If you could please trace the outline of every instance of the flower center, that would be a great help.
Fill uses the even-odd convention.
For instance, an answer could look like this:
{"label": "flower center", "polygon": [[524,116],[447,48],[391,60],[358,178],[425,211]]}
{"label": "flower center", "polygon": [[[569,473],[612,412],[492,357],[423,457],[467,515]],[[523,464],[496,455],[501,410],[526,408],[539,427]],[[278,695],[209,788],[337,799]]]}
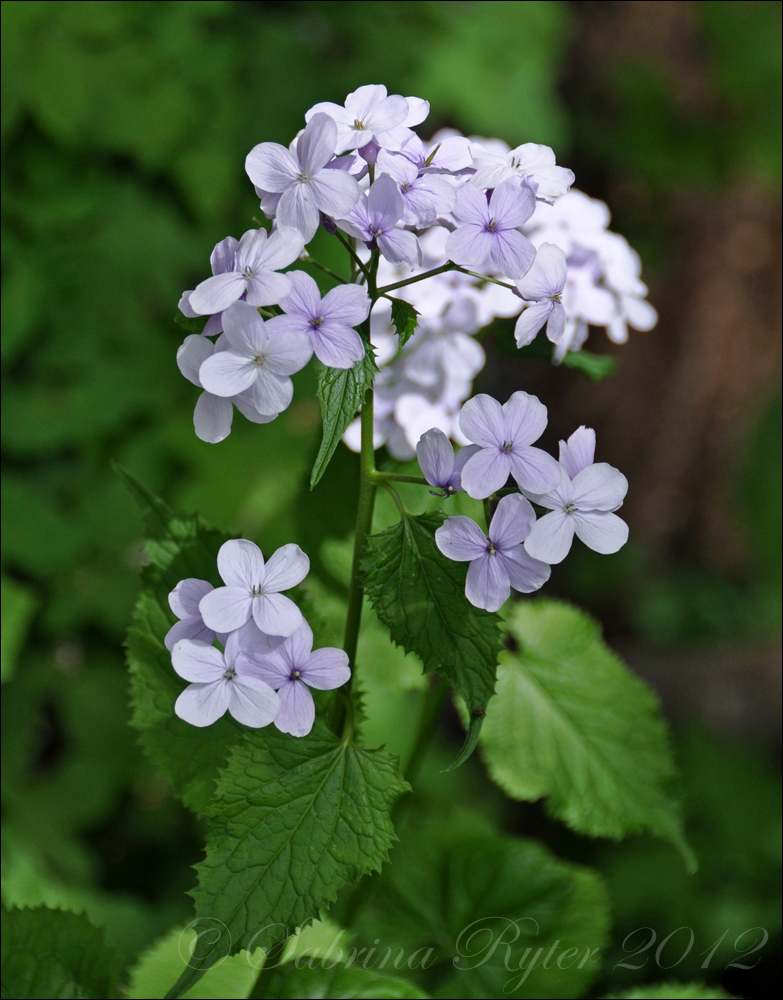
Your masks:
{"label": "flower center", "polygon": [[253,269],[248,265],[243,269],[242,276],[247,279],[253,278],[255,273]]}
{"label": "flower center", "polygon": [[309,174],[305,172],[302,172],[297,175],[297,180],[301,183],[305,183],[309,182],[311,178]]}
{"label": "flower center", "polygon": [[408,191],[410,186],[408,182],[406,182],[401,185],[401,192],[405,193],[406,192]]}
{"label": "flower center", "polygon": [[253,359],[253,363],[260,366],[264,364],[264,354],[260,353],[255,355]]}
{"label": "flower center", "polygon": [[489,554],[493,556],[497,554],[497,546],[490,539],[488,545],[488,550]]}
{"label": "flower center", "polygon": [[264,592],[262,585],[258,584],[259,585],[254,585],[251,592],[253,596],[263,596]]}
{"label": "flower center", "polygon": [[487,231],[491,232],[495,232],[498,223],[496,219],[491,219],[487,226]]}
{"label": "flower center", "polygon": [[377,238],[379,236],[384,234],[382,229],[370,227],[369,231],[373,238]]}
{"label": "flower center", "polygon": [[572,503],[567,503],[563,509],[566,514],[574,514],[578,508]]}
{"label": "flower center", "polygon": [[561,302],[561,293],[556,293],[552,295],[551,294],[550,298],[552,302],[559,303]]}
{"label": "flower center", "polygon": [[362,122],[357,119],[355,119],[353,126],[355,130],[361,130],[359,131],[365,130],[365,126],[363,122]]}
{"label": "flower center", "polygon": [[290,675],[290,680],[297,680],[301,678],[301,671],[297,669],[293,669]]}
{"label": "flower center", "polygon": [[502,451],[507,454],[511,452],[513,447],[513,441],[504,441],[504,443],[502,446]]}
{"label": "flower center", "polygon": [[322,315],[310,321],[313,328],[318,328],[324,321],[325,317]]}
{"label": "flower center", "polygon": [[236,674],[236,670],[232,667],[226,669],[223,676],[225,680],[232,681],[235,679]]}

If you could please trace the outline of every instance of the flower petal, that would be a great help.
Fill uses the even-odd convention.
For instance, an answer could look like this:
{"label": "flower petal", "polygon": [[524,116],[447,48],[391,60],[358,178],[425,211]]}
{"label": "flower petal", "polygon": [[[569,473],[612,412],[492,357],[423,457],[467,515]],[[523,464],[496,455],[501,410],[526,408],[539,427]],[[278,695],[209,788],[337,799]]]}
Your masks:
{"label": "flower petal", "polygon": [[546,335],[551,343],[558,344],[562,341],[566,326],[566,312],[561,302],[557,301],[552,303],[553,307],[547,323]]}
{"label": "flower petal", "polygon": [[255,146],[248,154],[245,161],[245,170],[252,183],[267,192],[276,193],[286,191],[295,181],[301,169],[296,157],[288,148],[273,142],[265,142]]}
{"label": "flower petal", "polygon": [[304,246],[304,240],[301,233],[295,228],[286,227],[278,218],[278,227],[271,232],[259,251],[255,261],[256,268],[271,271],[277,271],[293,263],[299,256]]}
{"label": "flower petal", "polygon": [[537,494],[543,494],[555,489],[560,480],[561,468],[559,464],[552,456],[540,449],[533,447],[528,447],[521,449],[514,449],[509,456],[510,460],[510,471],[522,491]]}
{"label": "flower petal", "polygon": [[266,306],[278,304],[290,291],[290,280],[287,274],[282,274],[269,270],[260,270],[247,282],[246,299],[247,303],[252,306]]}
{"label": "flower petal", "polygon": [[230,349],[239,354],[252,358],[263,351],[267,340],[264,322],[256,308],[243,301],[235,303],[225,311],[223,318],[224,333]]}
{"label": "flower petal", "polygon": [[256,363],[245,355],[236,353],[232,350],[216,352],[204,362],[199,371],[199,377],[205,389],[216,396],[231,397],[243,392],[255,383],[261,369]]}
{"label": "flower petal", "polygon": [[448,235],[445,246],[445,252],[449,259],[459,265],[476,269],[481,269],[489,258],[493,248],[493,235],[486,230],[483,225],[478,225],[471,223],[466,223]]}
{"label": "flower petal", "polygon": [[561,248],[555,244],[543,243],[537,250],[535,261],[525,275],[515,283],[524,300],[538,300],[549,299],[552,295],[561,294],[567,278],[567,264],[565,254]]}
{"label": "flower petal", "polygon": [[[266,328],[268,339],[264,352],[264,370],[279,376],[288,376],[302,369],[311,358],[313,351],[312,340],[307,332],[293,330],[288,323],[288,317],[275,317],[267,321]],[[285,327],[285,334],[280,330]]]}
{"label": "flower petal", "polygon": [[239,653],[236,662],[237,671],[244,676],[254,676],[263,681],[273,689],[277,689],[290,679],[291,668],[280,647],[271,650],[256,646],[251,646]]}
{"label": "flower petal", "polygon": [[462,472],[465,464],[473,455],[478,454],[481,450],[480,445],[468,445],[461,448],[455,457],[454,466],[450,480],[451,487],[456,491],[465,492],[461,482]]}
{"label": "flower petal", "polygon": [[520,544],[499,554],[510,580],[511,587],[521,593],[532,593],[540,589],[550,577],[551,570],[548,564],[532,558],[526,551],[524,546]]}
{"label": "flower petal", "polygon": [[283,195],[277,208],[277,218],[280,225],[298,230],[302,237],[305,244],[314,237],[320,223],[320,214],[314,190],[309,182],[296,181]]}
{"label": "flower petal", "polygon": [[514,229],[498,230],[491,234],[492,240],[489,256],[489,260],[499,272],[513,279],[517,279],[524,275],[531,265],[535,257],[535,249],[532,243],[523,235]]}
{"label": "flower petal", "polygon": [[535,514],[529,501],[519,494],[512,494],[502,498],[498,504],[490,524],[489,533],[490,540],[501,550],[519,545],[528,535],[535,521]]}
{"label": "flower petal", "polygon": [[414,233],[401,229],[392,228],[387,230],[381,235],[377,237],[378,246],[385,259],[391,263],[408,265],[412,269],[421,265],[422,257],[421,248],[417,237]]}
{"label": "flower petal", "polygon": [[275,725],[280,731],[296,737],[306,736],[311,730],[315,719],[315,707],[312,695],[304,683],[300,680],[289,680],[281,688],[278,694],[281,706],[275,719]]}
{"label": "flower petal", "polygon": [[168,650],[172,651],[175,645],[182,640],[191,640],[211,645],[215,637],[215,632],[205,625],[199,612],[197,616],[183,618],[171,627],[164,638],[164,644]]}
{"label": "flower petal", "polygon": [[289,273],[288,277],[291,283],[291,292],[281,300],[280,305],[286,314],[298,317],[308,323],[321,315],[322,307],[320,292],[316,281],[304,271],[298,270]]}
{"label": "flower petal", "polygon": [[591,511],[586,513],[580,512],[573,515],[577,535],[588,547],[601,554],[613,554],[623,547],[627,541],[629,533],[628,524],[614,513],[608,512]]}
{"label": "flower petal", "polygon": [[258,728],[268,725],[274,720],[280,708],[280,700],[271,687],[259,678],[251,675],[238,675],[227,685],[231,696],[227,710],[237,721],[249,727]]}
{"label": "flower petal", "polygon": [[596,443],[596,435],[594,429],[581,425],[567,440],[559,442],[559,460],[572,480],[583,470],[594,463]]}
{"label": "flower petal", "polygon": [[606,463],[595,463],[580,471],[574,478],[572,484],[572,501],[580,511],[596,510],[601,511],[613,511],[622,504],[628,489],[628,482],[625,476],[618,470]]}
{"label": "flower petal", "polygon": [[208,443],[218,443],[228,437],[231,430],[233,418],[233,406],[231,400],[205,391],[199,396],[194,411],[193,419],[196,436],[201,440]]}
{"label": "flower petal", "polygon": [[201,315],[211,315],[228,308],[232,303],[236,302],[245,291],[246,285],[246,280],[240,272],[233,271],[226,273],[215,275],[200,283],[190,295],[189,302],[191,308]]}
{"label": "flower petal", "polygon": [[562,562],[570,550],[572,544],[575,527],[573,515],[569,515],[562,511],[555,511],[537,520],[525,542],[526,551],[531,557],[547,564],[552,565]]}
{"label": "flower petal", "polygon": [[422,435],[416,447],[417,456],[420,467],[429,484],[436,487],[443,488],[449,485],[454,468],[455,460],[453,446],[443,431],[437,428],[432,428]]}
{"label": "flower petal", "polygon": [[224,543],[219,550],[217,558],[217,567],[221,578],[228,587],[243,588],[249,592],[262,584],[264,576],[265,566],[263,554],[256,544],[246,539],[233,539]]}
{"label": "flower petal", "polygon": [[302,626],[304,619],[298,607],[290,599],[279,593],[270,593],[257,596],[253,599],[252,606],[253,618],[260,629],[268,635],[286,637],[293,634]]}
{"label": "flower petal", "polygon": [[492,397],[484,393],[480,393],[471,398],[463,405],[460,413],[459,424],[462,433],[473,443],[486,447],[493,445],[501,449],[505,441],[506,418],[500,403]]}
{"label": "flower petal", "polygon": [[553,306],[551,300],[534,304],[523,310],[517,321],[514,333],[517,347],[521,348],[531,343],[550,316]]}
{"label": "flower petal", "polygon": [[302,171],[311,177],[321,170],[333,158],[337,144],[338,130],[335,122],[327,113],[318,113],[310,118],[305,129],[299,137],[296,146],[298,156]]}
{"label": "flower petal", "polygon": [[196,386],[201,387],[199,376],[200,365],[214,353],[214,345],[208,340],[200,335],[189,335],[178,349],[176,357],[177,365],[183,376]]}
{"label": "flower petal", "polygon": [[216,244],[210,257],[210,263],[213,275],[229,272],[234,270],[234,265],[239,244],[237,240],[233,237],[229,236]]}
{"label": "flower petal", "polygon": [[490,217],[496,219],[503,230],[514,229],[526,223],[533,213],[536,205],[535,194],[530,185],[515,178],[511,178],[499,184],[494,190],[491,196],[488,208]]}
{"label": "flower petal", "polygon": [[257,375],[252,390],[253,405],[263,415],[274,416],[285,410],[290,404],[293,397],[293,384],[288,376],[279,376],[270,371],[264,366],[259,366],[257,370]]}
{"label": "flower petal", "polygon": [[399,95],[390,95],[372,105],[366,112],[362,120],[367,130],[374,134],[385,132],[403,123],[408,117],[410,112],[407,100]]}
{"label": "flower petal", "polygon": [[361,190],[355,178],[343,170],[330,169],[321,171],[311,180],[310,185],[318,208],[327,215],[333,218],[340,218],[348,214],[358,202],[361,195]]}
{"label": "flower petal", "polygon": [[229,633],[239,628],[247,622],[250,617],[252,609],[252,598],[247,589],[236,587],[222,587],[214,590],[203,598],[200,607],[202,618],[207,626],[216,632]]}
{"label": "flower petal", "polygon": [[351,675],[348,656],[342,649],[327,647],[313,651],[301,669],[302,680],[310,687],[321,690],[331,690],[341,686],[347,682]]}
{"label": "flower petal", "polygon": [[403,198],[397,185],[389,175],[383,174],[371,185],[368,198],[368,211],[371,222],[380,229],[384,231],[391,229],[402,217],[404,206]]}
{"label": "flower petal", "polygon": [[213,646],[205,643],[188,639],[184,639],[176,643],[172,651],[172,665],[176,673],[185,680],[197,683],[209,683],[221,679],[226,669],[223,653]]}
{"label": "flower petal", "polygon": [[180,619],[191,617],[200,617],[199,604],[203,597],[215,588],[207,581],[195,578],[188,578],[180,581],[168,596],[169,605],[176,616]]}
{"label": "flower petal", "polygon": [[437,547],[446,557],[455,561],[472,561],[482,557],[488,552],[488,540],[477,524],[469,517],[459,515],[450,517],[435,531],[435,539]]}
{"label": "flower petal", "polygon": [[310,562],[308,557],[297,544],[289,543],[279,548],[267,561],[262,582],[264,593],[275,593],[289,589],[299,584],[308,574],[310,567]]}
{"label": "flower petal", "polygon": [[499,610],[510,595],[510,584],[508,575],[503,562],[498,556],[485,553],[482,557],[471,562],[467,573],[465,593],[468,600],[474,606],[493,612]]}
{"label": "flower petal", "polygon": [[546,406],[535,396],[522,391],[516,391],[512,395],[502,407],[504,423],[503,436],[504,440],[512,441],[515,447],[525,447],[530,445],[542,435],[547,425],[548,413]]}
{"label": "flower petal", "polygon": [[229,683],[222,679],[216,682],[201,684],[197,683],[191,684],[181,692],[175,703],[174,710],[177,716],[192,725],[199,727],[205,727],[210,725],[225,714],[230,700]]}
{"label": "flower petal", "polygon": [[485,227],[490,221],[489,209],[485,195],[475,187],[464,185],[457,190],[454,212],[457,219],[464,223],[469,223],[481,228]]}
{"label": "flower petal", "polygon": [[463,490],[471,497],[475,499],[484,499],[505,486],[511,471],[510,456],[498,448],[491,446],[483,449],[468,459],[463,469],[461,478]]}
{"label": "flower petal", "polygon": [[349,327],[354,327],[365,320],[369,314],[370,308],[370,300],[365,287],[354,284],[336,286],[325,295],[321,304],[322,314],[330,321],[343,324]]}
{"label": "flower petal", "polygon": [[315,354],[323,364],[333,368],[346,369],[352,368],[356,362],[362,360],[365,355],[365,349],[364,342],[357,332],[350,327],[326,320],[320,327],[311,331],[311,338]]}

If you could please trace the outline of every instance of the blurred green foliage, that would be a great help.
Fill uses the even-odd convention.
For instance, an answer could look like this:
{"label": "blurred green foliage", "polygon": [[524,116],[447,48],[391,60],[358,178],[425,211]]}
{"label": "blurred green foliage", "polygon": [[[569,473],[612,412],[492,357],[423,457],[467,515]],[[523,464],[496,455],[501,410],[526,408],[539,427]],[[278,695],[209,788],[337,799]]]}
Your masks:
{"label": "blurred green foliage", "polygon": [[[432,101],[431,126],[454,125],[466,132],[551,143],[565,162],[570,142],[589,152],[597,168],[633,171],[664,191],[694,177],[718,186],[743,169],[766,180],[779,170],[779,5],[770,3],[701,3],[698,7],[705,47],[714,66],[714,101],[698,121],[677,101],[671,84],[646,67],[614,67],[615,127],[598,129],[585,108],[565,106],[557,91],[573,17],[567,3],[212,2],[25,1],[2,4],[3,465],[2,642],[3,714],[4,902],[84,908],[126,961],[187,914],[188,865],[199,858],[200,831],[147,764],[128,725],[127,680],[120,647],[139,584],[142,528],[138,512],[110,466],[114,458],[177,509],[200,511],[211,524],[255,538],[265,549],[296,540],[311,554],[318,599],[340,612],[344,588],[334,567],[334,541],[351,532],[355,457],[340,447],[314,493],[307,481],[321,436],[313,370],[299,374],[292,409],[261,430],[237,417],[231,437],[217,447],[196,440],[189,417],[198,392],[180,376],[173,359],[184,332],[172,322],[180,292],[204,278],[213,243],[251,227],[258,203],[241,167],[247,151],[260,140],[287,142],[315,101],[337,100],[363,82],[385,82],[391,91],[426,96]],[[657,605],[639,602],[640,629],[668,630],[673,640],[722,636],[735,591],[709,592],[682,624],[680,591],[666,583]],[[780,531],[772,493],[751,483],[775,479],[770,457],[780,426],[773,415],[763,426],[747,482],[763,582],[779,571],[768,555],[773,531]],[[384,685],[382,665],[398,670],[400,653],[387,647],[388,665],[377,652],[365,694],[378,739],[399,740],[417,699],[415,671],[395,693]],[[737,898],[754,915],[767,910],[762,877],[748,859]],[[604,582],[593,564],[585,568],[586,589],[611,594],[627,586],[622,564],[608,560]],[[750,768],[747,794],[768,795],[769,776]],[[729,830],[725,848],[745,856],[754,849]],[[325,236],[318,236],[322,260],[341,268]],[[640,885],[654,860],[616,861],[637,866]],[[663,886],[654,904],[665,909],[677,894]],[[382,647],[373,623],[364,640],[372,651]],[[454,788],[444,776],[429,784],[431,794]],[[652,242],[652,260],[664,258],[666,246]],[[485,780],[477,769],[472,778],[478,796]],[[492,795],[482,808],[503,812]]]}

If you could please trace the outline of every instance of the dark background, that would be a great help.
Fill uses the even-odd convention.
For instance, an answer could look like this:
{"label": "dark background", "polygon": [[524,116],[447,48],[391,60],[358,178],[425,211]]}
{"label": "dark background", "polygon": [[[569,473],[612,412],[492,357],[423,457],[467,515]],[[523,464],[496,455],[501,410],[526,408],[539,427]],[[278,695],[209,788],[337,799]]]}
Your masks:
{"label": "dark background", "polygon": [[580,547],[554,575],[548,592],[576,600],[602,620],[610,643],[659,691],[674,727],[687,796],[689,832],[703,865],[695,878],[681,874],[668,849],[641,838],[618,847],[580,843],[545,821],[537,807],[513,807],[508,825],[546,838],[561,852],[601,866],[614,896],[617,941],[637,925],[694,926],[705,949],[725,926],[766,926],[772,938],[756,971],[700,971],[698,957],[675,971],[684,978],[707,976],[746,996],[765,995],[777,974],[779,845],[778,797],[780,596],[780,4],[765,2],[284,2],[4,2],[3,6],[3,627],[3,892],[6,903],[84,906],[128,957],[186,915],[191,863],[199,857],[200,832],[140,755],[128,717],[122,638],[138,588],[141,519],[110,467],[117,460],[170,503],[272,547],[295,539],[310,552],[326,586],[336,586],[318,558],[318,544],[351,530],[345,500],[356,468],[343,449],[319,491],[309,496],[306,481],[321,429],[312,373],[300,374],[293,407],[267,428],[237,420],[230,439],[214,447],[196,440],[190,416],[198,392],[180,376],[173,358],[185,332],[172,321],[180,292],[206,277],[213,243],[250,227],[259,207],[241,166],[248,150],[263,139],[288,143],[310,106],[371,82],[431,100],[425,134],[447,124],[466,132],[550,144],[577,176],[576,186],[611,205],[614,227],[641,253],[659,327],[617,349],[595,330],[586,347],[619,357],[619,372],[604,382],[493,348],[476,387],[502,397],[518,387],[539,394],[550,409],[549,446],[584,422],[597,428],[600,458],[620,467],[632,483],[625,509],[633,541],[615,557],[598,557]]}

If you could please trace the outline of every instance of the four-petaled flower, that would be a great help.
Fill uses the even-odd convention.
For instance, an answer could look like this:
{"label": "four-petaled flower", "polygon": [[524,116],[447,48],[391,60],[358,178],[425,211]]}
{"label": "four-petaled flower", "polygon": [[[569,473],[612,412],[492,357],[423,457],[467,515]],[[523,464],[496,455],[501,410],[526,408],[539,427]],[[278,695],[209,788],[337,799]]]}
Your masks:
{"label": "four-petaled flower", "polygon": [[494,270],[514,279],[522,277],[534,262],[536,248],[518,229],[533,215],[535,207],[535,195],[529,184],[515,180],[507,180],[495,188],[488,202],[485,194],[471,185],[464,185],[457,191],[454,215],[462,223],[447,239],[445,248],[448,258],[458,265],[485,270]]}
{"label": "four-petaled flower", "polygon": [[368,317],[371,303],[365,287],[354,284],[340,285],[330,290],[322,299],[316,281],[303,271],[291,272],[292,292],[280,304],[286,315],[269,320],[266,325],[268,331],[286,335],[308,336],[315,354],[322,363],[333,368],[348,369],[364,357],[365,347],[361,337],[353,328]]}
{"label": "four-petaled flower", "polygon": [[241,540],[229,540],[221,546],[217,556],[218,571],[226,586],[214,589],[200,600],[199,609],[206,625],[214,631],[228,633],[240,628],[252,617],[260,630],[268,636],[291,636],[303,623],[304,619],[296,604],[280,592],[298,585],[307,575],[310,564],[307,556],[297,544],[287,544],[276,550],[266,564],[259,548],[253,542]]}
{"label": "four-petaled flower", "polygon": [[479,451],[481,447],[474,445],[463,447],[455,456],[453,447],[447,436],[441,429],[433,427],[422,435],[416,447],[418,461],[425,478],[430,485],[444,491],[447,496],[457,492],[464,492],[461,480],[462,471],[467,460]]}
{"label": "four-petaled flower", "polygon": [[[213,276],[234,271],[234,266],[239,245],[238,241],[233,237],[229,236],[215,245],[210,256],[210,263]],[[222,333],[222,314],[218,312],[209,317],[201,332],[201,336],[206,337]],[[191,307],[190,300],[193,290],[183,292],[178,305],[179,310],[188,318],[193,318],[203,315]]]}
{"label": "four-petaled flower", "polygon": [[233,268],[202,281],[189,296],[188,305],[198,315],[212,315],[226,309],[243,296],[251,306],[266,306],[278,303],[290,290],[290,282],[287,276],[276,272],[296,261],[304,246],[304,239],[299,231],[293,228],[278,228],[267,236],[266,229],[247,231],[239,242],[234,257]]}
{"label": "four-petaled flower", "polygon": [[311,731],[315,717],[315,705],[309,689],[329,690],[339,687],[348,681],[351,673],[347,654],[341,649],[329,647],[312,651],[313,632],[305,622],[298,630],[272,651],[250,648],[239,657],[239,662],[278,691],[280,707],[274,721],[279,730],[297,737],[305,736]]}
{"label": "four-petaled flower", "polygon": [[613,512],[621,506],[628,489],[627,477],[606,463],[593,463],[595,444],[595,431],[582,426],[566,442],[560,441],[560,480],[556,487],[543,495],[524,491],[531,500],[551,511],[536,522],[527,541],[528,551],[537,558],[552,564],[560,563],[569,552],[575,534],[590,548],[602,554],[616,553],[627,541],[629,532],[627,524]]}
{"label": "four-petaled flower", "polygon": [[312,343],[305,333],[294,331],[274,331],[272,321],[264,322],[256,309],[244,302],[237,302],[223,313],[223,323],[228,344],[227,349],[216,351],[200,365],[199,378],[202,385],[208,392],[224,397],[234,397],[250,392],[252,402],[259,414],[269,416],[280,413],[288,407],[293,395],[293,385],[289,376],[303,368],[312,355]]}
{"label": "four-petaled flower", "polygon": [[521,348],[532,342],[540,329],[546,322],[546,333],[549,340],[556,345],[562,339],[566,324],[566,313],[561,301],[568,274],[566,257],[561,248],[553,244],[543,243],[538,249],[535,260],[527,273],[515,283],[524,301],[531,303],[521,314],[516,324],[515,335],[517,346]]}
{"label": "four-petaled flower", "polygon": [[[379,145],[383,144],[384,134],[407,122],[411,116],[411,109],[407,100],[399,95],[388,95],[384,85],[364,85],[348,95],[344,107],[328,101],[318,103],[306,113],[305,119],[308,123],[315,115],[324,114],[333,119],[337,127],[336,152],[359,149],[371,142],[380,139]],[[420,102],[427,108],[421,116],[413,114],[418,120],[410,123],[416,124],[424,119],[429,109],[427,102]],[[393,132],[394,140],[398,137]],[[398,142],[392,141],[394,147]]]}
{"label": "four-petaled flower", "polygon": [[226,639],[225,653],[203,642],[185,639],[176,643],[172,652],[172,665],[177,674],[191,683],[179,695],[175,704],[175,715],[194,726],[203,727],[211,725],[228,711],[238,722],[253,728],[264,727],[274,720],[280,708],[280,700],[274,690],[247,665],[240,661],[241,641],[236,632]]}
{"label": "four-petaled flower", "polygon": [[521,489],[543,493],[553,488],[559,480],[560,466],[554,458],[542,450],[530,446],[542,435],[547,423],[547,409],[535,396],[519,391],[513,394],[503,406],[495,399],[485,394],[478,394],[463,405],[460,415],[460,428],[469,441],[481,446],[481,450],[469,458],[462,471],[462,486],[472,498],[485,499],[504,486],[511,474]]}
{"label": "four-petaled flower", "polygon": [[171,651],[176,643],[184,639],[196,640],[211,645],[215,638],[215,631],[207,627],[203,621],[199,608],[200,599],[215,588],[206,581],[194,578],[189,578],[180,581],[168,596],[169,605],[179,621],[173,625],[164,638],[165,647]]}
{"label": "four-petaled flower", "polygon": [[435,532],[436,544],[443,554],[454,561],[470,561],[466,582],[465,593],[469,602],[475,606],[493,612],[498,610],[509,597],[511,588],[524,593],[530,593],[539,589],[550,577],[550,566],[531,557],[523,543],[528,537],[535,520],[535,514],[529,502],[519,494],[513,494],[500,499],[486,536],[471,518],[463,516],[450,516]]}
{"label": "four-petaled flower", "polygon": [[470,183],[481,189],[494,188],[511,177],[528,178],[535,184],[538,199],[550,201],[566,193],[575,179],[571,169],[556,166],[555,154],[551,148],[542,144],[526,143],[506,153],[485,148],[479,143],[473,143],[471,149],[476,170]]}
{"label": "four-petaled flower", "polygon": [[413,269],[421,264],[421,251],[416,234],[396,227],[403,217],[405,208],[403,196],[394,180],[387,174],[382,174],[372,185],[368,195],[361,198],[351,213],[340,222],[340,227],[351,236],[364,241],[369,245],[376,245],[386,259],[391,263],[406,264]]}
{"label": "four-petaled flower", "polygon": [[326,114],[316,114],[309,121],[307,126],[290,149],[273,142],[264,142],[253,148],[246,158],[246,171],[251,181],[264,192],[281,195],[276,208],[276,216],[279,227],[292,227],[299,231],[307,243],[312,239],[319,225],[321,211],[331,217],[341,217],[349,213],[359,199],[361,191],[355,177],[343,170],[327,169],[327,164],[333,159],[338,140],[338,128],[334,120]]}

